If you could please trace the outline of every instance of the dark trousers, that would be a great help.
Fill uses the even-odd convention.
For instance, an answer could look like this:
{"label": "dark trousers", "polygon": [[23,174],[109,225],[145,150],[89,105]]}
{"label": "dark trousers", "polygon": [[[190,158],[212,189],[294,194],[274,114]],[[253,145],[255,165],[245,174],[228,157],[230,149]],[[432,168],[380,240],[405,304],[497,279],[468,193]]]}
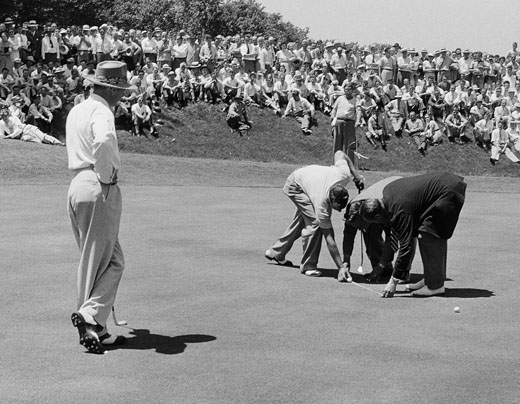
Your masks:
{"label": "dark trousers", "polygon": [[423,263],[425,284],[431,289],[437,289],[443,286],[446,278],[447,254],[447,240],[438,238],[427,233],[420,232],[418,240],[419,249]]}
{"label": "dark trousers", "polygon": [[356,129],[354,120],[345,120],[337,119],[336,124],[333,129],[334,143],[333,150],[333,154],[340,150],[347,154],[347,155],[354,163],[355,159],[354,151],[356,150]]}

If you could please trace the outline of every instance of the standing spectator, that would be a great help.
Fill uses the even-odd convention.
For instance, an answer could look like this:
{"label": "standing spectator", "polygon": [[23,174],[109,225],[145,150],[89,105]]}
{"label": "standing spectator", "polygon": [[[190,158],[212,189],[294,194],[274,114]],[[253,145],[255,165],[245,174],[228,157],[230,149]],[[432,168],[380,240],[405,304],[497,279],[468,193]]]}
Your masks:
{"label": "standing spectator", "polygon": [[52,27],[46,27],[42,40],[41,53],[43,59],[46,64],[53,62],[59,61],[60,57],[60,53],[59,44],[57,39],[53,32]]}
{"label": "standing spectator", "polygon": [[356,131],[357,97],[357,89],[354,83],[344,85],[344,94],[336,99],[330,115],[333,137],[333,152],[340,150],[344,152],[349,157],[351,161],[355,160],[354,152],[357,150],[356,137]]}
{"label": "standing spectator", "polygon": [[146,36],[141,42],[141,47],[145,58],[149,58],[153,63],[157,63],[157,43],[153,35],[152,31],[142,31],[142,35]]}
{"label": "standing spectator", "polygon": [[[182,63],[186,63],[187,59],[188,47],[187,43],[185,43],[180,35],[177,35],[176,39],[176,43],[172,46],[172,71],[178,69]],[[200,50],[198,55],[197,56],[200,60]],[[194,47],[190,45],[191,49]],[[196,61],[194,60],[192,63]]]}
{"label": "standing spectator", "polygon": [[13,51],[14,44],[9,40],[8,36],[4,31],[0,35],[0,69],[7,68],[10,72],[13,67],[13,61],[11,57],[11,54]]}
{"label": "standing spectator", "polygon": [[218,53],[217,48],[213,42],[213,37],[210,35],[206,35],[205,39],[205,43],[201,46],[199,54],[200,60],[202,64],[207,66],[209,71],[212,72],[215,67],[217,61]]}

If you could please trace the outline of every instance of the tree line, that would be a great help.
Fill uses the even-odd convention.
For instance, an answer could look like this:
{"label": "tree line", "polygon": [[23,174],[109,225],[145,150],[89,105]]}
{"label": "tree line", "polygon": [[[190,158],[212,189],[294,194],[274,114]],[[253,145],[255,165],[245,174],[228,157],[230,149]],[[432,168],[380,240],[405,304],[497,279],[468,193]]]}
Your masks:
{"label": "tree line", "polygon": [[176,31],[183,29],[194,35],[202,34],[225,35],[245,34],[271,36],[283,42],[300,41],[308,36],[308,28],[300,28],[282,18],[281,14],[266,12],[263,6],[255,0],[91,0],[49,0],[36,2],[32,0],[3,0],[4,6],[0,8],[0,18],[12,17],[18,23],[36,19],[39,24],[54,22],[61,26],[80,25],[86,24],[95,25],[107,23],[127,29],[151,29],[158,27],[164,30]]}

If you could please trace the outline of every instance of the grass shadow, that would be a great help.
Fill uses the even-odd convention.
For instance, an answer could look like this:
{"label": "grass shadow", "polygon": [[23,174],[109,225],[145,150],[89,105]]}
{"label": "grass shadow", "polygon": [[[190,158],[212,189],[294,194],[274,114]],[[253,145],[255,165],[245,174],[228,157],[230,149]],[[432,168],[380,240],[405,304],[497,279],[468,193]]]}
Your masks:
{"label": "grass shadow", "polygon": [[169,355],[173,355],[183,353],[189,344],[207,342],[216,340],[216,337],[210,335],[198,334],[194,334],[174,336],[169,336],[151,333],[150,330],[144,329],[133,329],[129,334],[134,336],[128,338],[126,344],[117,346],[106,346],[107,351],[123,349],[138,350],[149,350],[153,349],[157,353]]}
{"label": "grass shadow", "polygon": [[484,289],[468,288],[446,288],[443,297],[448,298],[489,298],[495,296],[494,292],[489,290]]}

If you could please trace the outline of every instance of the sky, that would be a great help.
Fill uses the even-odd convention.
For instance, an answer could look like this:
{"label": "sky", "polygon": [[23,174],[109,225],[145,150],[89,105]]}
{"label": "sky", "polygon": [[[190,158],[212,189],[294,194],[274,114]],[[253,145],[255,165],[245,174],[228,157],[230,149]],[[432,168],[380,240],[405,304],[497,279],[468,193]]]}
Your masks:
{"label": "sky", "polygon": [[367,45],[371,43],[398,43],[403,47],[419,49],[426,48],[429,52],[442,48],[453,50],[457,48],[504,54],[511,49],[512,42],[520,42],[520,0],[357,0],[256,0],[264,6],[266,12],[282,14],[284,20],[288,21],[301,28],[309,27],[309,37],[315,39],[329,39],[344,42],[357,42],[361,45]]}

